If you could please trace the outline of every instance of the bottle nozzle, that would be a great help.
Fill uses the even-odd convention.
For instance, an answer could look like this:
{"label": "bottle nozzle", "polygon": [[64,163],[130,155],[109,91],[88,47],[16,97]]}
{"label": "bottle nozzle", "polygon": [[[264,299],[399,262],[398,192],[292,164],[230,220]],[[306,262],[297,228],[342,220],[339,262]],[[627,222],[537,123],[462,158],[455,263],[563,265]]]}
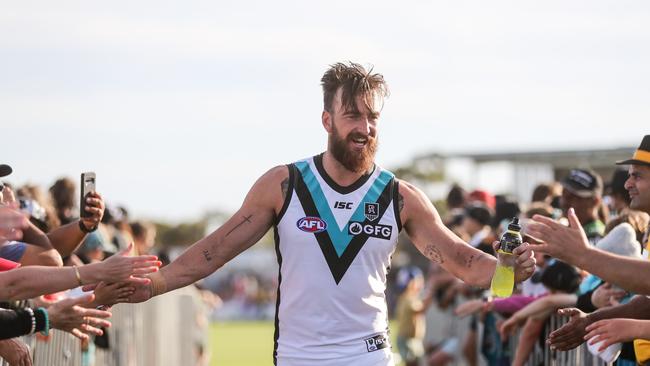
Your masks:
{"label": "bottle nozzle", "polygon": [[518,217],[514,217],[508,226],[508,230],[510,230],[520,232],[521,230],[521,226],[520,226]]}

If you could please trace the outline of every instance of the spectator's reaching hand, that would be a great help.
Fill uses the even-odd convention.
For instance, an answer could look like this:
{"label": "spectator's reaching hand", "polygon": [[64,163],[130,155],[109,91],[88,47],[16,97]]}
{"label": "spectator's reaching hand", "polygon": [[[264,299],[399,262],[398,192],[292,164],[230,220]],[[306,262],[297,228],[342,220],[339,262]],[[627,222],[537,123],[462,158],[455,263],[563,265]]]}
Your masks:
{"label": "spectator's reaching hand", "polygon": [[569,227],[563,225],[550,218],[539,215],[535,215],[527,227],[527,235],[539,240],[541,244],[531,245],[535,251],[538,251],[569,263],[575,263],[575,259],[583,254],[590,246],[585,233],[572,207],[568,212]]}
{"label": "spectator's reaching hand", "polygon": [[11,339],[1,340],[0,343],[0,357],[11,366],[32,366],[32,361],[29,349],[29,347],[16,337]]}
{"label": "spectator's reaching hand", "polygon": [[585,329],[591,322],[585,313],[576,308],[558,309],[558,315],[563,316],[569,316],[570,320],[560,328],[550,333],[547,342],[550,345],[551,349],[556,349],[562,351],[566,351],[577,347],[583,343],[585,334],[587,333]]}
{"label": "spectator's reaching hand", "polygon": [[101,281],[110,282],[118,282],[126,280],[133,283],[149,283],[150,279],[139,276],[150,273],[157,272],[161,264],[156,255],[129,256],[133,249],[133,243],[130,243],[128,247],[114,255],[103,261],[98,263],[94,263],[80,267],[79,268],[81,275],[82,281],[86,283],[97,283]]}
{"label": "spectator's reaching hand", "polygon": [[47,310],[51,327],[71,333],[80,339],[89,339],[88,335],[103,335],[101,327],[110,327],[111,323],[103,319],[111,316],[111,312],[93,309],[87,309],[82,305],[90,303],[94,300],[94,294],[89,294],[81,297],[62,300],[50,306]]}
{"label": "spectator's reaching hand", "polygon": [[81,217],[80,220],[82,224],[85,228],[89,230],[96,227],[101,221],[103,217],[105,209],[105,204],[101,195],[96,192],[89,192],[85,200],[85,211],[91,214],[91,216],[85,217]]}
{"label": "spectator's reaching hand", "polygon": [[642,320],[617,318],[618,319],[606,319],[595,322],[586,327],[587,333],[584,337],[585,340],[589,340],[589,344],[592,345],[602,341],[598,351],[602,351],[612,344],[631,341],[635,339],[647,337],[648,332],[643,330],[650,330],[650,321],[646,321]]}

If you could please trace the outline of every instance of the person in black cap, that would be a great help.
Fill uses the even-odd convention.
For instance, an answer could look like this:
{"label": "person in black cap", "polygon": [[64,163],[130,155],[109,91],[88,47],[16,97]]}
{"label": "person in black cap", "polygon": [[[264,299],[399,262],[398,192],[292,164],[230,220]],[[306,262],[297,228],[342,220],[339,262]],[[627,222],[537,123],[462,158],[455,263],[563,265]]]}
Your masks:
{"label": "person in black cap", "polygon": [[12,168],[8,165],[4,164],[0,164],[0,177],[4,177],[10,175],[12,172]]}
{"label": "person in black cap", "polygon": [[605,224],[598,217],[598,210],[602,202],[603,182],[599,174],[590,169],[572,169],[566,177],[561,182],[563,189],[560,204],[565,215],[567,215],[569,209],[573,208],[582,225],[590,244],[595,245],[597,241],[603,237],[605,229]]}
{"label": "person in black cap", "polygon": [[[648,233],[644,237],[645,259],[641,260],[617,256],[592,248],[589,244],[574,211],[570,209],[568,215],[570,226],[566,227],[550,219],[537,216],[527,227],[529,235],[539,238],[543,243],[531,246],[536,250],[553,256],[575,265],[601,278],[630,292],[646,295],[650,294],[650,263],[647,259]],[[650,299],[645,296],[636,296],[629,303],[600,310],[587,315],[576,309],[561,309],[560,314],[572,316],[567,324],[550,334],[549,341],[552,347],[561,350],[566,350],[574,348],[581,344],[586,333],[585,329],[589,324],[605,319],[621,318],[650,319]],[[629,165],[629,177],[625,183],[625,187],[631,195],[630,208],[650,213],[650,135],[646,135],[631,159],[620,161],[616,165]],[[618,326],[620,331],[632,329],[627,323],[624,327]],[[630,340],[619,333],[613,332],[621,337],[617,341]]]}

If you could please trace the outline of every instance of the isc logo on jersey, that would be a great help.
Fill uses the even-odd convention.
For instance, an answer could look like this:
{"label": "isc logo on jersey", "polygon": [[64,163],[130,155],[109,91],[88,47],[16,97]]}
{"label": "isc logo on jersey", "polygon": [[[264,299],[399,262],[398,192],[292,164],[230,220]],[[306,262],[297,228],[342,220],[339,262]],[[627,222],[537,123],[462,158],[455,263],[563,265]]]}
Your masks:
{"label": "isc logo on jersey", "polygon": [[364,234],[369,236],[386,240],[390,239],[392,232],[392,227],[388,225],[374,224],[364,224],[361,222],[350,222],[348,227],[348,231],[350,235],[357,235]]}
{"label": "isc logo on jersey", "polygon": [[305,232],[312,233],[318,233],[326,230],[327,226],[326,222],[321,219],[317,217],[304,217],[298,220],[296,224],[299,229]]}

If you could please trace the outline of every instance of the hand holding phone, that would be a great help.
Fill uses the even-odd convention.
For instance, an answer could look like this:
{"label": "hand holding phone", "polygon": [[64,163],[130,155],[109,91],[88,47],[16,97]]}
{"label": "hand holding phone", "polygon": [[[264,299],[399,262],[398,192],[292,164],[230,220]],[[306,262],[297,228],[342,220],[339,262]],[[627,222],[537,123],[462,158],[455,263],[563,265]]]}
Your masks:
{"label": "hand holding phone", "polygon": [[80,205],[79,203],[80,211],[80,217],[84,218],[92,216],[92,214],[86,210],[88,194],[96,191],[96,176],[94,172],[86,172],[81,174],[80,195]]}

